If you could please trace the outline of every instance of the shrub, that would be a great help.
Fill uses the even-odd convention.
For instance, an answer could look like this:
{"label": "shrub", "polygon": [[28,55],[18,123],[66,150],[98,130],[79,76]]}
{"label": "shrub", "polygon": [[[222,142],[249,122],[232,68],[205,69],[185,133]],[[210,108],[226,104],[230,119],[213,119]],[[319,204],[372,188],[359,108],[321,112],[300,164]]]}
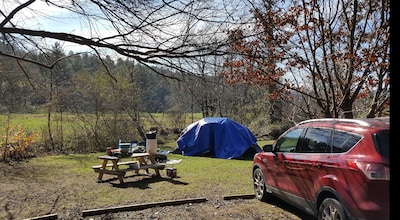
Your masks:
{"label": "shrub", "polygon": [[17,125],[12,128],[7,127],[5,134],[0,141],[1,141],[0,150],[0,154],[3,161],[16,161],[23,160],[35,156],[31,148],[35,142],[36,138],[38,137],[38,133],[35,133],[27,131],[22,127]]}

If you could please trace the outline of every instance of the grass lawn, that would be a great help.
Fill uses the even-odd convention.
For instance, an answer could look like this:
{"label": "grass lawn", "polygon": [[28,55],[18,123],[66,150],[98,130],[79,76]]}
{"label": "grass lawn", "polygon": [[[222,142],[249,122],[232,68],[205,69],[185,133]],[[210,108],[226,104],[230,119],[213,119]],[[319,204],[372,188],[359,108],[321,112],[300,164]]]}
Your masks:
{"label": "grass lawn", "polygon": [[[161,201],[205,197],[209,199],[218,199],[226,195],[253,194],[251,172],[252,161],[240,160],[231,160],[201,157],[191,157],[173,154],[168,154],[168,159],[181,159],[182,161],[173,167],[177,169],[178,177],[172,179],[166,176],[166,170],[161,170],[161,178],[142,176],[134,176],[132,171],[127,173],[127,177],[124,179],[125,183],[121,185],[114,176],[104,175],[102,184],[97,182],[97,175],[90,166],[101,164],[101,160],[96,158],[104,153],[96,153],[94,154],[79,154],[48,156],[31,159],[27,162],[9,164],[0,164],[0,172],[2,176],[0,183],[0,194],[3,198],[0,202],[0,207],[7,207],[7,211],[0,209],[0,219],[7,219],[11,216],[18,219],[44,215],[51,213],[57,213],[62,216],[70,216],[71,212],[79,212],[79,210],[107,207],[130,204]],[[151,174],[155,172],[150,169]]]}
{"label": "grass lawn", "polygon": [[[277,204],[263,203],[255,199],[245,204],[241,202],[235,205],[224,205],[223,196],[253,194],[252,171],[252,160],[232,160],[203,157],[192,157],[173,154],[168,154],[168,159],[183,161],[173,166],[177,171],[177,178],[170,179],[166,174],[166,170],[161,170],[161,177],[150,177],[146,175],[134,175],[134,171],[129,171],[124,179],[125,184],[120,184],[116,176],[104,175],[102,184],[97,182],[98,173],[94,172],[91,166],[98,165],[103,161],[97,158],[106,152],[86,154],[67,154],[36,157],[23,162],[0,163],[0,219],[23,219],[57,213],[59,219],[83,219],[81,215],[83,210],[138,204],[177,200],[204,198],[210,201],[205,204],[185,206],[187,214],[182,214],[181,207],[176,208],[162,208],[133,213],[139,217],[126,216],[123,212],[120,217],[97,217],[88,219],[216,219],[217,216],[223,216],[219,219],[226,219],[226,215],[233,216],[237,219],[299,219],[300,214],[296,211],[287,212],[285,204],[283,208],[277,208]],[[38,118],[43,119],[44,115],[37,115],[37,118],[30,115],[11,116],[12,125],[21,125],[32,130],[39,130],[46,126],[42,120],[34,120]],[[177,140],[169,140],[157,146],[162,149],[170,150],[174,148]],[[160,218],[156,214],[166,213],[173,217],[167,218]],[[0,122],[6,125],[8,120],[5,116],[0,116]],[[273,142],[271,141],[259,141],[259,147]],[[150,168],[150,173],[155,173]]]}
{"label": "grass lawn", "polygon": [[[117,177],[105,174],[101,183],[97,181],[98,173],[94,172],[91,166],[98,165],[103,161],[98,158],[106,152],[99,153],[40,156],[23,162],[0,163],[0,219],[26,219],[56,214],[58,220],[81,219],[100,220],[123,219],[157,219],[170,220],[181,219],[213,219],[217,220],[236,219],[267,219],[271,220],[286,219],[309,219],[308,215],[279,200],[273,200],[269,202],[262,202],[255,199],[245,199],[225,200],[225,196],[246,195],[253,195],[252,170],[252,160],[232,160],[203,157],[193,157],[174,154],[168,154],[168,159],[182,161],[172,166],[177,169],[177,178],[171,178],[166,175],[166,170],[160,170],[161,177],[151,177],[147,175],[135,175],[134,171],[128,171],[124,179],[125,184],[120,184]],[[178,200],[193,200],[206,198],[206,202],[173,206],[163,206],[134,211],[128,211],[83,217],[84,211],[114,207],[136,205]],[[154,170],[150,169],[150,173],[154,174]],[[129,157],[122,160],[131,160]]]}

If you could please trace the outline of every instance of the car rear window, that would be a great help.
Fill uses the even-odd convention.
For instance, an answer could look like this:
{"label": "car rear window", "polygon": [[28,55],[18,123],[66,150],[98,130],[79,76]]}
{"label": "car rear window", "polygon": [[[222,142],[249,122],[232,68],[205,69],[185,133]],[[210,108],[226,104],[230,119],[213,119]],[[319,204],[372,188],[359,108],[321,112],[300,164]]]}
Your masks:
{"label": "car rear window", "polygon": [[388,131],[383,131],[376,133],[374,136],[375,144],[377,152],[383,156],[384,157],[389,158],[390,156],[390,132]]}
{"label": "car rear window", "polygon": [[341,131],[335,130],[333,132],[331,145],[332,147],[332,152],[335,153],[340,153],[345,152],[351,149],[362,137],[358,135]]}

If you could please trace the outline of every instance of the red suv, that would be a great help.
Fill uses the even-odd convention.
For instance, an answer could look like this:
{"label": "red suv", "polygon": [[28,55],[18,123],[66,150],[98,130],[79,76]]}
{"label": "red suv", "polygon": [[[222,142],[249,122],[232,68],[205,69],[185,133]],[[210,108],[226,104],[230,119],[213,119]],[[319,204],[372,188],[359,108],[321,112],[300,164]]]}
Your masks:
{"label": "red suv", "polygon": [[390,205],[389,196],[390,174],[390,145],[389,141],[390,125],[389,116],[384,118],[354,119],[314,119],[301,122],[284,133],[271,145],[264,146],[263,151],[255,155],[253,161],[253,183],[256,198],[265,202],[270,196],[275,196],[319,219],[338,219],[342,220],[351,219],[389,219]]}

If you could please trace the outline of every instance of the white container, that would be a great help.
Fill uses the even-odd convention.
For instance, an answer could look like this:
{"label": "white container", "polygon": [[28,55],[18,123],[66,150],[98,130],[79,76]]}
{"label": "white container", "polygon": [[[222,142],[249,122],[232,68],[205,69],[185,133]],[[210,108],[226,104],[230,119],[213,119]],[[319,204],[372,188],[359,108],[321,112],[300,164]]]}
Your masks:
{"label": "white container", "polygon": [[152,154],[153,154],[157,153],[157,139],[146,139],[146,152]]}

